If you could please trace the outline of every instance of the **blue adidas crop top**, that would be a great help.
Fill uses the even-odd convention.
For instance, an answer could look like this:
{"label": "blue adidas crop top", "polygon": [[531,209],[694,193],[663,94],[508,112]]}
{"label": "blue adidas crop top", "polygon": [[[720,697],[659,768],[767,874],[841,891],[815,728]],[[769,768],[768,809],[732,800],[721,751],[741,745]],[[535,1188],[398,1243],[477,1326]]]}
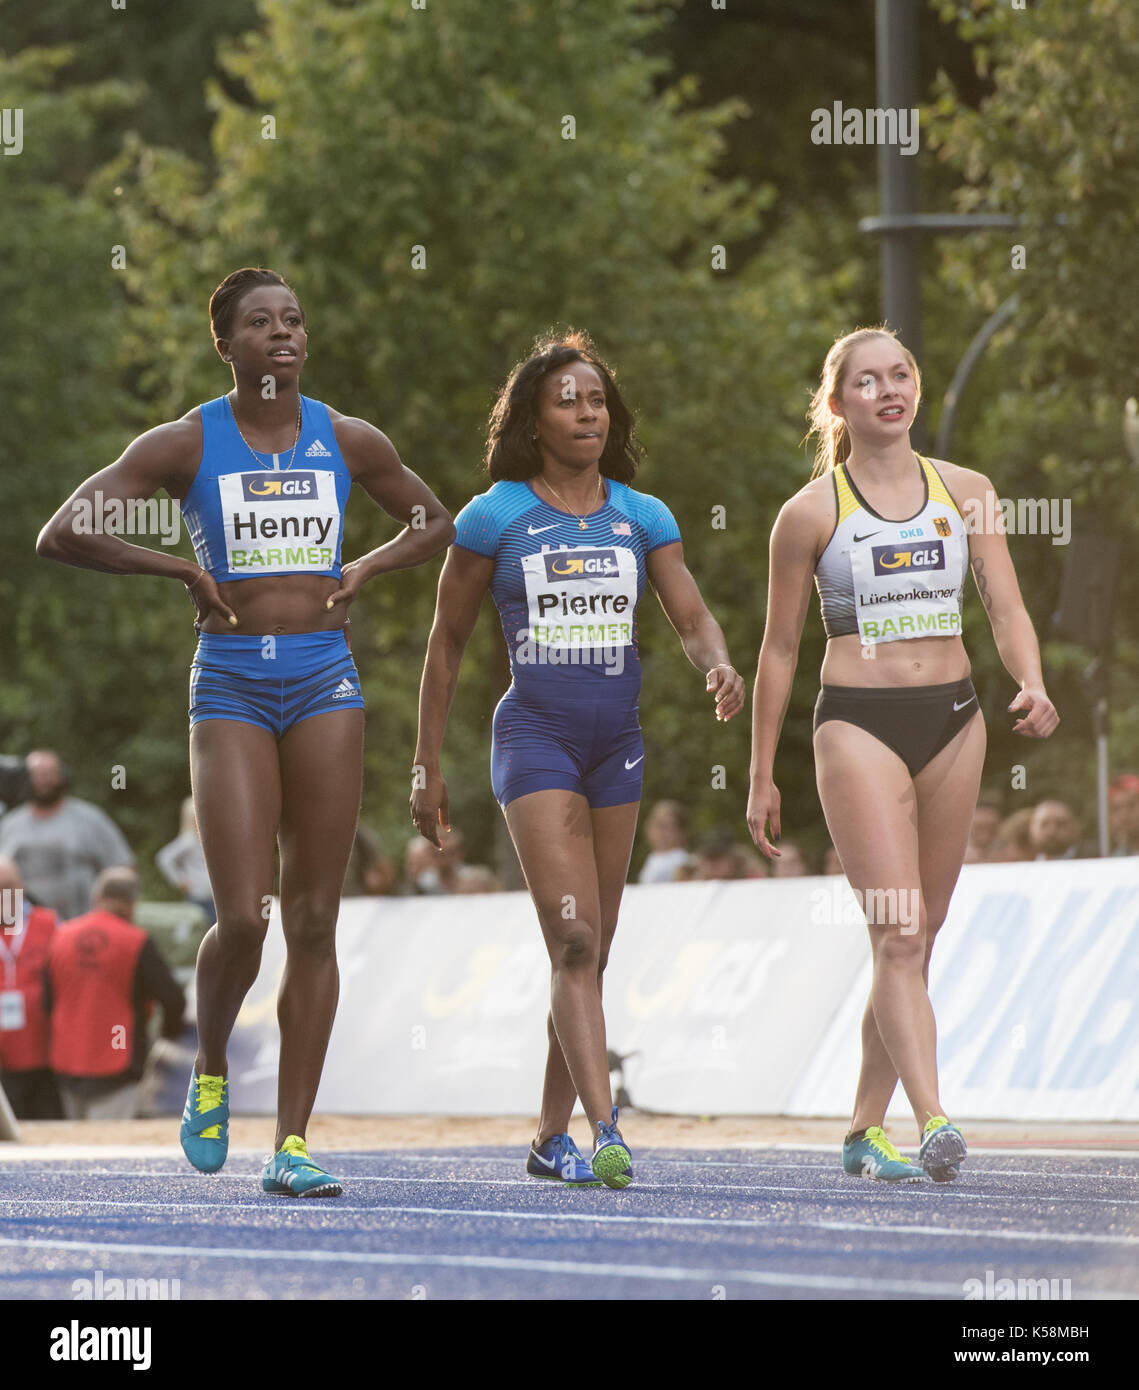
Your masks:
{"label": "blue adidas crop top", "polygon": [[198,562],[218,583],[256,577],[305,573],[340,578],[344,511],[352,480],[338,447],[326,405],[301,395],[301,432],[289,467],[289,454],[253,454],[237,429],[228,398],[223,396],[200,406],[203,437],[202,458],[193,482],[180,506]]}

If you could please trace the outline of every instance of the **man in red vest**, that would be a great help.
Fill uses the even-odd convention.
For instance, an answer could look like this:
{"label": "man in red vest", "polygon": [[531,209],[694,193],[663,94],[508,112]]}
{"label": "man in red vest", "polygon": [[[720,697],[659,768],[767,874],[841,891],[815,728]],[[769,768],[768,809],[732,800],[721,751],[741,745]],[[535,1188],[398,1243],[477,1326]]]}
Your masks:
{"label": "man in red vest", "polygon": [[98,875],[92,891],[93,911],[60,926],[52,941],[49,960],[50,1062],[56,1076],[67,1119],[133,1118],[148,1045],[146,1022],[151,1000],[163,1006],[163,1037],[176,1039],[183,1027],[184,995],[147,933],[132,922],[137,895],[137,875],[128,868],[108,868]]}
{"label": "man in red vest", "polygon": [[56,914],[48,908],[34,906],[24,895],[24,883],[18,867],[12,859],[0,856],[0,1081],[18,1120],[58,1119],[63,1112],[48,1061],[49,1024],[43,1001],[43,974],[56,924]]}

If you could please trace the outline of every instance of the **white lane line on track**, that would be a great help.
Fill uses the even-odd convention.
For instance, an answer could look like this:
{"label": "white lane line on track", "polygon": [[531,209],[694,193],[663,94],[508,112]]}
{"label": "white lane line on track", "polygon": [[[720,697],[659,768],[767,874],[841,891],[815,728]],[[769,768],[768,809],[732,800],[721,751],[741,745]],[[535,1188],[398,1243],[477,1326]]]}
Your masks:
{"label": "white lane line on track", "polygon": [[285,1253],[290,1264],[300,1262],[478,1269],[599,1278],[621,1278],[679,1283],[701,1282],[728,1287],[733,1282],[762,1287],[815,1289],[874,1295],[881,1293],[962,1297],[962,1285],[919,1281],[887,1281],[848,1277],[748,1270],[584,1263],[507,1257],[369,1252],[244,1250],[240,1247],[163,1246],[47,1240],[19,1241],[0,1237],[0,1246],[18,1246],[34,1250],[108,1251],[136,1255],[265,1261],[279,1261]]}
{"label": "white lane line on track", "polygon": [[[1035,1208],[1050,1205],[1079,1203],[1083,1207],[1139,1207],[1139,1197],[1075,1197],[1070,1192],[1056,1197],[1043,1197],[1038,1193],[972,1193],[934,1183],[904,1183],[905,1197],[937,1202],[949,1196],[955,1201],[1023,1202]],[[642,1193],[695,1193],[713,1202],[717,1193],[793,1193],[812,1201],[825,1197],[870,1197],[865,1187],[810,1187],[720,1183],[714,1187],[702,1187],[696,1183],[637,1183],[622,1193],[621,1201],[628,1201]],[[165,1209],[183,1208],[217,1212],[250,1209],[265,1211],[274,1201],[273,1194],[254,1204],[212,1202],[116,1201],[92,1197],[0,1197],[0,1211],[7,1207],[146,1207]],[[352,1177],[352,1183],[420,1184],[472,1187],[524,1187],[533,1192],[541,1179],[484,1179],[480,1177]],[[890,1191],[891,1183],[874,1183],[873,1188],[883,1199]],[[396,1211],[379,1205],[375,1207],[353,1207],[351,1211]],[[548,1191],[566,1191],[565,1187],[544,1181]],[[337,1211],[346,1209],[338,1200]],[[445,1208],[458,1212],[463,1208]]]}
{"label": "white lane line on track", "polygon": [[[638,1181],[622,1195],[626,1200],[641,1194],[665,1192],[692,1193],[713,1199],[719,1193],[770,1193],[793,1194],[809,1200],[840,1197],[857,1199],[874,1191],[884,1198],[894,1185],[884,1182],[864,1185],[865,1180],[854,1179],[841,1186],[816,1187],[800,1184],[743,1184],[655,1183]],[[1016,1202],[1037,1206],[1043,1203],[1078,1203],[1082,1205],[1139,1205],[1139,1198],[1082,1197],[1067,1192],[1051,1197],[1038,1193],[963,1190],[959,1186],[924,1182],[903,1184],[906,1196],[921,1200]],[[535,1189],[540,1179],[507,1179],[411,1176],[407,1175],[352,1175],[347,1181],[357,1184],[411,1184]],[[106,1170],[98,1173],[80,1170],[76,1176],[99,1177],[117,1176],[137,1180],[149,1178],[178,1179],[197,1182],[204,1176],[214,1180],[217,1175],[202,1175],[182,1171],[141,1173],[130,1170]],[[59,1202],[63,1204],[84,1199],[29,1199],[0,1196],[0,1206],[23,1201]],[[228,1174],[222,1181],[250,1182],[257,1174]],[[552,1190],[566,1191],[564,1186],[544,1180],[543,1185]]]}
{"label": "white lane line on track", "polygon": [[887,1225],[877,1226],[864,1223],[833,1221],[808,1221],[800,1224],[809,1227],[828,1230],[857,1232],[864,1235],[882,1232],[892,1235],[907,1234],[938,1236],[964,1239],[969,1238],[1071,1244],[1100,1244],[1134,1246],[1139,1245],[1139,1237],[1118,1235],[1085,1235],[1073,1233],[1053,1233],[1034,1231],[982,1230],[916,1225]]}
{"label": "white lane line on track", "polygon": [[[427,1207],[400,1205],[350,1206],[339,1203],[319,1206],[320,1216],[342,1213],[368,1213],[478,1219],[692,1227],[741,1228],[782,1234],[803,1228],[870,1233],[938,1235],[1066,1243],[1139,1244],[1139,1237],[1088,1234],[962,1229],[947,1227],[808,1220],[781,1221],[762,1218],[676,1217],[645,1214],[550,1211],[523,1211]],[[61,1208],[94,1207],[131,1210],[140,1208],[172,1212],[201,1210],[218,1216],[219,1208],[215,1203],[168,1202],[127,1202],[99,1199],[4,1199],[0,1206]],[[306,1211],[309,1205],[272,1199],[268,1202],[225,1204],[223,1212],[252,1211],[263,1215],[270,1211]],[[43,1220],[56,1219],[49,1214]]]}

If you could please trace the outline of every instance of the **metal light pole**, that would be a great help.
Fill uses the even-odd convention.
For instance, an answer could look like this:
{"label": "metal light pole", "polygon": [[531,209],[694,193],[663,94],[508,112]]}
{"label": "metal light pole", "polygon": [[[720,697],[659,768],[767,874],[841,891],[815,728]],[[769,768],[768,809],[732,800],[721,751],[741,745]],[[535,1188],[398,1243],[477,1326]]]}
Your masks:
{"label": "metal light pole", "polygon": [[[921,250],[920,235],[912,222],[918,208],[917,155],[904,155],[900,144],[881,143],[878,149],[878,172],[881,215],[881,301],[884,320],[895,330],[920,362],[923,348],[920,289]],[[876,0],[876,84],[878,108],[900,112],[917,108],[916,19],[914,0]]]}

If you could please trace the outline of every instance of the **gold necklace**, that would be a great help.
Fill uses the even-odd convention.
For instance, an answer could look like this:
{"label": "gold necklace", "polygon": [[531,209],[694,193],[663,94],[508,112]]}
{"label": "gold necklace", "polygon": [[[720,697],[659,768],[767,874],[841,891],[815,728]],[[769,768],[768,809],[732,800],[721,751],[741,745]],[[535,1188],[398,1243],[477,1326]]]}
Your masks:
{"label": "gold necklace", "polygon": [[291,468],[301,431],[301,403],[298,397],[297,431],[289,461],[284,470],[273,470],[261,460],[249,444],[236,420],[236,416],[231,404],[231,413],[236,427],[241,438],[259,466],[270,471],[286,471]]}
{"label": "gold necklace", "polygon": [[[541,479],[543,483],[567,511],[578,520],[579,529],[583,531],[588,530],[588,525],[585,519],[574,511],[564,500],[560,495],[543,476]],[[602,485],[601,478],[599,474],[597,496],[600,496]]]}

